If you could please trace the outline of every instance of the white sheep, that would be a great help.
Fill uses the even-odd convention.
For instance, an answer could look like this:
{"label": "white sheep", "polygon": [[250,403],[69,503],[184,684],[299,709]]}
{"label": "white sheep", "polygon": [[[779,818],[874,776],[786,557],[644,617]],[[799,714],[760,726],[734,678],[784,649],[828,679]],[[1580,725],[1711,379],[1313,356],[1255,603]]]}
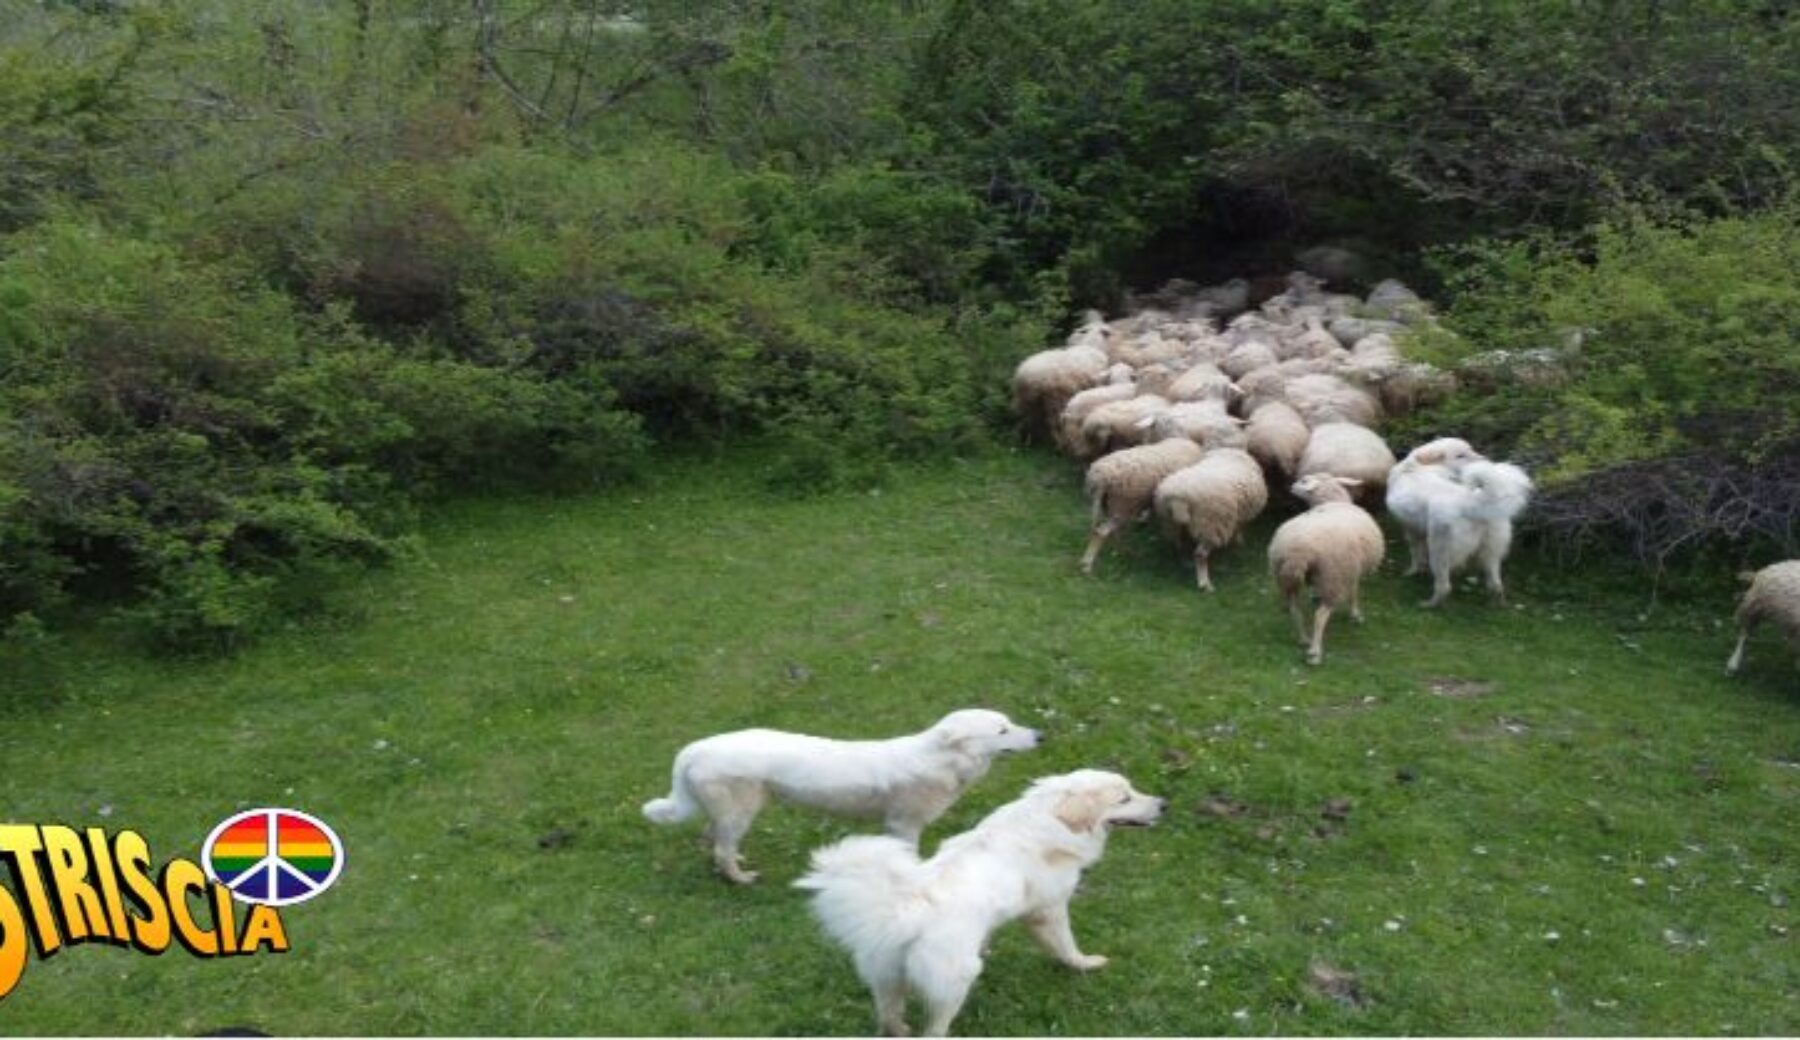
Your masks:
{"label": "white sheep", "polygon": [[1299,476],[1324,474],[1356,480],[1360,494],[1380,493],[1397,460],[1380,436],[1366,427],[1349,422],[1331,422],[1313,427],[1297,469]]}
{"label": "white sheep", "polygon": [[1324,329],[1317,317],[1309,317],[1300,328],[1290,331],[1278,341],[1275,352],[1283,360],[1298,358],[1329,358],[1341,353],[1343,348],[1337,339]]}
{"label": "white sheep", "polygon": [[1113,361],[1122,362],[1138,368],[1186,358],[1192,351],[1188,344],[1179,339],[1165,338],[1153,331],[1128,340],[1117,340],[1109,343],[1109,355]]}
{"label": "white sheep", "polygon": [[1104,384],[1081,391],[1072,397],[1061,413],[1052,433],[1058,448],[1069,454],[1076,454],[1083,420],[1102,404],[1128,400],[1138,395],[1139,389],[1133,381],[1134,373],[1129,365],[1118,364],[1108,371],[1108,381]]}
{"label": "white sheep", "polygon": [[1045,430],[1050,429],[1070,398],[1080,391],[1101,384],[1111,363],[1105,350],[1086,341],[1077,345],[1042,351],[1028,357],[1017,366],[1012,381],[1014,410],[1029,424]]}
{"label": "white sheep", "polygon": [[1129,399],[1102,404],[1089,413],[1081,422],[1079,433],[1071,447],[1073,453],[1077,458],[1092,459],[1123,446],[1139,444],[1146,439],[1142,421],[1169,408],[1172,403],[1160,395],[1141,393]]}
{"label": "white sheep", "polygon": [[1429,320],[1431,316],[1429,305],[1415,292],[1396,279],[1387,279],[1376,285],[1369,295],[1365,309],[1381,318],[1410,324],[1416,322]]}
{"label": "white sheep", "polygon": [[1383,413],[1378,397],[1330,372],[1315,372],[1297,376],[1286,381],[1281,390],[1281,397],[1298,411],[1311,427],[1332,423],[1349,423],[1372,428],[1382,420]]}
{"label": "white sheep", "polygon": [[1224,448],[1209,451],[1196,463],[1172,473],[1158,484],[1153,499],[1154,512],[1178,542],[1191,541],[1196,582],[1201,591],[1213,591],[1209,570],[1209,554],[1239,539],[1245,526],[1258,516],[1267,504],[1267,489],[1260,466],[1250,455],[1238,449]]}
{"label": "white sheep", "polygon": [[1403,363],[1381,375],[1374,387],[1387,414],[1399,416],[1445,401],[1457,391],[1458,383],[1454,374],[1422,362]]}
{"label": "white sheep", "polygon": [[1345,348],[1352,348],[1365,337],[1378,333],[1395,334],[1404,330],[1405,326],[1399,322],[1380,319],[1373,319],[1345,316],[1332,319],[1327,325],[1328,330]]}
{"label": "white sheep", "polygon": [[1272,473],[1285,477],[1294,476],[1310,437],[1310,432],[1300,414],[1283,401],[1267,401],[1251,412],[1245,429],[1248,452]]}
{"label": "white sheep", "polygon": [[1234,380],[1239,379],[1253,371],[1276,364],[1279,360],[1271,343],[1262,339],[1246,339],[1227,350],[1217,363],[1221,371]]}
{"label": "white sheep", "polygon": [[1231,379],[1217,366],[1208,362],[1199,362],[1188,368],[1172,381],[1162,393],[1173,401],[1193,401],[1209,399],[1225,401],[1236,395],[1238,390]]}
{"label": "white sheep", "polygon": [[1748,638],[1763,621],[1773,622],[1792,645],[1800,642],[1800,559],[1771,564],[1756,572],[1742,572],[1738,578],[1751,582],[1735,613],[1740,633],[1735,648],[1725,667],[1726,675],[1737,675],[1742,665]]}
{"label": "white sheep", "polygon": [[[1245,430],[1246,421],[1230,414],[1224,402],[1216,399],[1173,402],[1165,414],[1172,418],[1185,436],[1206,448],[1246,448],[1248,440]],[[1139,422],[1139,428],[1147,430],[1152,423],[1148,420]]]}
{"label": "white sheep", "polygon": [[[1316,665],[1322,662],[1324,632],[1334,610],[1347,606],[1354,621],[1361,623],[1360,581],[1379,566],[1386,550],[1381,530],[1369,513],[1352,503],[1349,490],[1358,482],[1321,473],[1300,477],[1291,490],[1311,507],[1307,511],[1283,523],[1270,541],[1269,560],[1277,591],[1293,619],[1301,643],[1307,647],[1306,662]],[[1302,612],[1299,596],[1310,586],[1317,604],[1309,628]]]}
{"label": "white sheep", "polygon": [[1089,466],[1083,486],[1092,506],[1092,528],[1089,541],[1080,563],[1082,573],[1091,575],[1095,561],[1107,539],[1121,527],[1146,513],[1152,505],[1156,487],[1167,475],[1200,460],[1205,450],[1186,436],[1170,417],[1161,414],[1152,421],[1153,443],[1121,450],[1102,457]]}

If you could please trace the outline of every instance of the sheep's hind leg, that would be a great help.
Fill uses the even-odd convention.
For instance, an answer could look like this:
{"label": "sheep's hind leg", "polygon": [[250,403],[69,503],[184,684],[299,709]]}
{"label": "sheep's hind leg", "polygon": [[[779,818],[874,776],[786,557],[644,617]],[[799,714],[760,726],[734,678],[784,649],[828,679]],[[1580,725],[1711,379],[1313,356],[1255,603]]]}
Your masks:
{"label": "sheep's hind leg", "polygon": [[1193,556],[1197,586],[1201,591],[1210,592],[1215,590],[1210,578],[1208,552],[1203,546],[1196,546]]}
{"label": "sheep's hind leg", "polygon": [[1300,604],[1300,595],[1296,592],[1287,595],[1286,599],[1288,611],[1294,623],[1298,643],[1303,646],[1308,645],[1309,639],[1308,629],[1304,613]]}
{"label": "sheep's hind leg", "polygon": [[1105,542],[1118,528],[1119,524],[1110,517],[1101,521],[1094,526],[1087,546],[1080,563],[1081,572],[1085,575],[1091,575],[1096,560]]}
{"label": "sheep's hind leg", "polygon": [[1323,640],[1325,631],[1333,609],[1329,604],[1321,603],[1315,608],[1311,638],[1305,659],[1309,665],[1319,665],[1323,659]]}
{"label": "sheep's hind leg", "polygon": [[1725,666],[1725,671],[1728,676],[1737,675],[1742,665],[1748,639],[1750,634],[1748,628],[1740,628],[1739,635],[1736,645]]}

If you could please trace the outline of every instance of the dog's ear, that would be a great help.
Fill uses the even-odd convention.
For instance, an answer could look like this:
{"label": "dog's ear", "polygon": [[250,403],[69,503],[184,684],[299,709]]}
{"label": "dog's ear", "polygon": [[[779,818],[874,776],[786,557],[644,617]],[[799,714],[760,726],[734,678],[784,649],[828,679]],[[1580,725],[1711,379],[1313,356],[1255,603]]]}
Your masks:
{"label": "dog's ear", "polygon": [[1066,793],[1060,798],[1053,811],[1057,819],[1070,830],[1079,834],[1091,833],[1101,822],[1106,806],[1103,796],[1098,791],[1088,790]]}
{"label": "dog's ear", "polygon": [[1432,450],[1420,449],[1415,456],[1417,461],[1422,464],[1429,465],[1433,465],[1439,463],[1443,458],[1443,453],[1442,449],[1430,449]]}

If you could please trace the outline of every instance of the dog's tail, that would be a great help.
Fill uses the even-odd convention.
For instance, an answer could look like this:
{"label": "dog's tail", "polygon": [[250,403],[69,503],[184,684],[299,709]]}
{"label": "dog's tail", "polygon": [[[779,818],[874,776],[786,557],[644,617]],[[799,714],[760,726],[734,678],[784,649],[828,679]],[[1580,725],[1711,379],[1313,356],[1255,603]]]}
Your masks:
{"label": "dog's tail", "polygon": [[922,894],[922,864],[914,847],[901,839],[885,836],[850,837],[813,853],[810,872],[793,883],[794,887],[813,891],[812,910],[826,931],[841,945],[859,955],[869,955],[906,946],[917,936],[926,903]]}
{"label": "dog's tail", "polygon": [[1476,503],[1470,514],[1482,519],[1495,520],[1511,520],[1524,510],[1534,488],[1528,475],[1520,468],[1511,464],[1481,461],[1469,464],[1463,471],[1462,481],[1476,492]]}
{"label": "dog's tail", "polygon": [[687,754],[685,750],[676,757],[672,772],[671,794],[667,797],[652,799],[642,806],[643,815],[652,822],[665,825],[678,824],[694,817],[700,811],[700,806],[693,796],[686,778]]}

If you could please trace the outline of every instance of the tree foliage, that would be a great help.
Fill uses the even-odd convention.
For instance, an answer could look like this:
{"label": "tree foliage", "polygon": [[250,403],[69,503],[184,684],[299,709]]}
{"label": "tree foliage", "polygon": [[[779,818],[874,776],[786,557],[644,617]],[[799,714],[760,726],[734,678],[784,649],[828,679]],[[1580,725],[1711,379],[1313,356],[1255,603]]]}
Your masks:
{"label": "tree foliage", "polygon": [[[229,642],[281,613],[315,574],[391,554],[423,497],[457,487],[617,479],[672,442],[755,437],[776,441],[777,480],[808,488],[866,479],[890,459],[967,448],[1001,422],[1004,371],[1076,305],[1111,303],[1135,277],[1234,275],[1319,238],[1354,234],[1391,267],[1441,243],[1473,243],[1469,268],[1511,278],[1445,280],[1476,339],[1499,343],[1562,323],[1606,326],[1589,344],[1604,352],[1663,327],[1669,349],[1652,360],[1612,358],[1585,398],[1545,390],[1509,418],[1474,403],[1461,415],[1575,471],[1680,448],[1711,415],[1749,432],[1729,450],[1749,466],[1790,435],[1779,413],[1743,395],[1700,399],[1694,373],[1711,365],[1785,372],[1772,312],[1790,302],[1774,273],[1741,292],[1675,244],[1748,234],[1746,216],[1788,197],[1799,139],[1800,16],[1784,4],[1289,0],[883,0],[546,0],[94,3],[7,3],[0,36],[0,614],[12,632],[45,634],[64,599],[112,603],[172,642]],[[1513,236],[1574,233],[1628,205],[1660,222],[1724,217],[1715,231],[1620,228],[1591,255],[1532,253]],[[1775,245],[1743,239],[1719,248],[1773,265]],[[1523,295],[1543,308],[1502,322],[1499,301]]]}

